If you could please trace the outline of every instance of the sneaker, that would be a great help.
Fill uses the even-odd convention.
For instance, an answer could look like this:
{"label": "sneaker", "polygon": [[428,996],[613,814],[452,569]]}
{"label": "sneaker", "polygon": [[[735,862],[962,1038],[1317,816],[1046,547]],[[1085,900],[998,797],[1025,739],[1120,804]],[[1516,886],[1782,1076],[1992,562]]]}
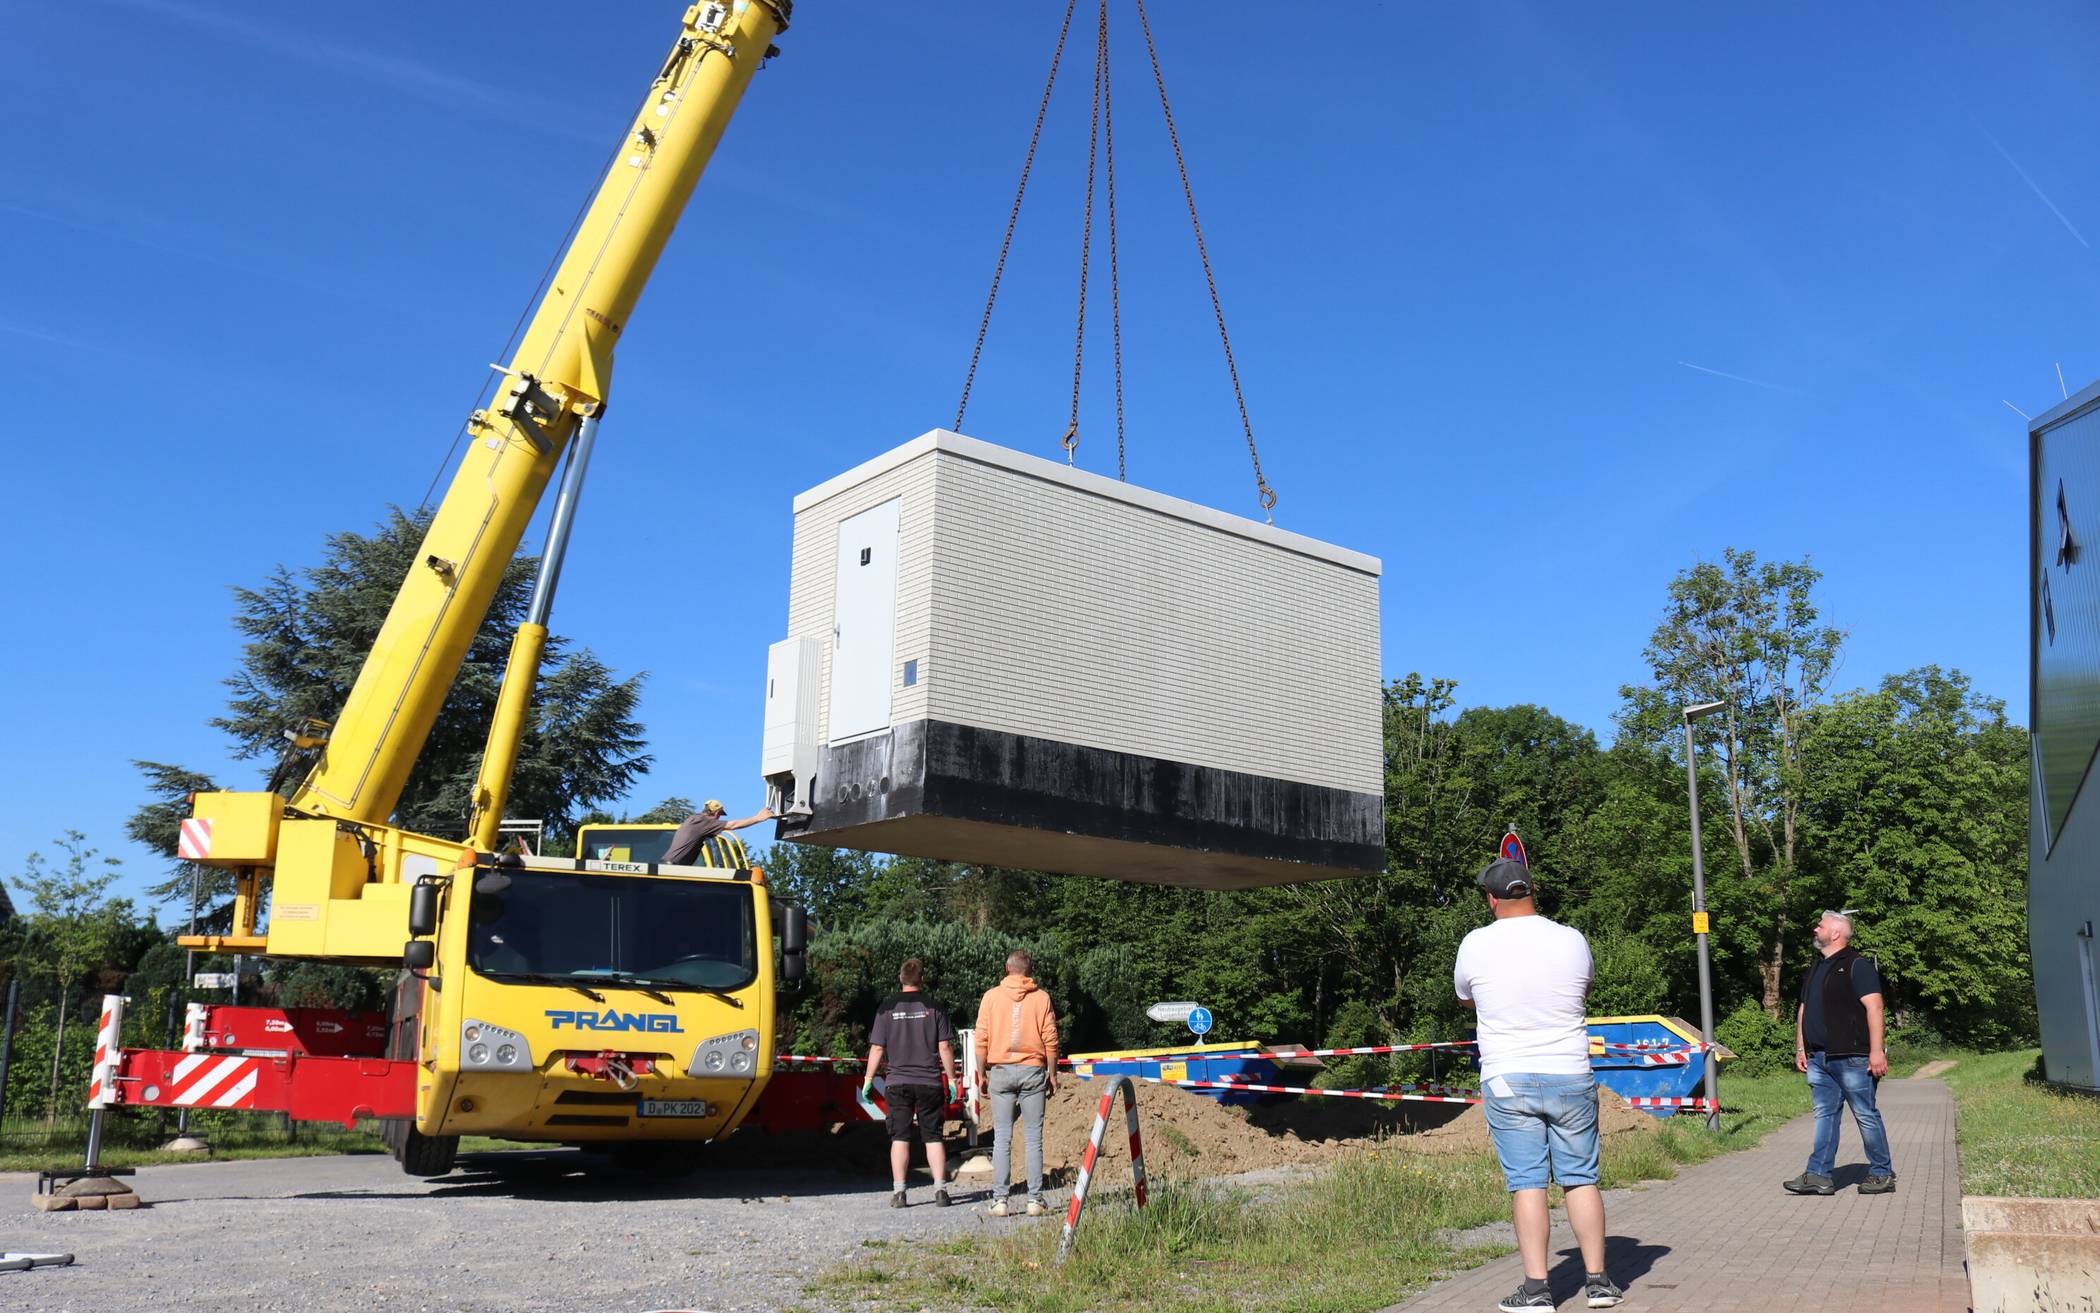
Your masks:
{"label": "sneaker", "polygon": [[892,1193],[889,1200],[889,1208],[900,1209],[907,1207],[907,1196],[905,1190],[897,1190]]}
{"label": "sneaker", "polygon": [[1587,1304],[1589,1308],[1612,1308],[1623,1302],[1624,1294],[1606,1275],[1587,1275],[1585,1283]]}
{"label": "sneaker", "polygon": [[1529,1313],[1533,1310],[1552,1310],[1556,1308],[1556,1304],[1549,1290],[1543,1288],[1535,1293],[1530,1293],[1521,1285],[1516,1291],[1499,1302],[1497,1308],[1504,1313]]}
{"label": "sneaker", "polygon": [[1893,1174],[1885,1176],[1870,1175],[1861,1180],[1856,1191],[1862,1195],[1871,1195],[1891,1193],[1895,1191],[1897,1178]]}
{"label": "sneaker", "polygon": [[941,1188],[936,1191],[933,1202],[938,1207],[948,1207],[952,1202],[945,1188]]}
{"label": "sneaker", "polygon": [[1010,1204],[1008,1198],[1002,1197],[995,1201],[989,1209],[989,1215],[997,1217],[1005,1217],[1011,1214]]}
{"label": "sneaker", "polygon": [[1810,1195],[1829,1196],[1835,1193],[1835,1184],[1831,1177],[1804,1171],[1801,1175],[1783,1182],[1783,1188],[1792,1193],[1799,1195]]}
{"label": "sneaker", "polygon": [[1028,1202],[1026,1208],[1026,1214],[1031,1217],[1047,1215],[1050,1211],[1045,1200],[1040,1197],[1031,1197]]}

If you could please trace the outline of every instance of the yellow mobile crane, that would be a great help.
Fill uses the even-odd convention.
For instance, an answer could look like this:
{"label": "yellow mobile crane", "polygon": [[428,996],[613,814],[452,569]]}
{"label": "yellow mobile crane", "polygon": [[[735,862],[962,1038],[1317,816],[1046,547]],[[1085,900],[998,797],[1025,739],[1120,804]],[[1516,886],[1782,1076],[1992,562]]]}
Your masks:
{"label": "yellow mobile crane", "polygon": [[[495,401],[468,420],[469,446],[337,720],[298,731],[270,791],[198,793],[181,828],[180,856],[231,873],[237,892],[228,933],[182,938],[192,949],[408,968],[390,1018],[295,1010],[192,1007],[182,1052],[127,1051],[117,1083],[121,1103],[278,1110],[309,1119],[389,1118],[389,1141],[408,1172],[434,1176],[450,1169],[460,1134],[656,1146],[656,1161],[729,1133],[755,1105],[773,1071],[776,920],[785,976],[799,975],[805,927],[800,909],[770,906],[761,871],[492,855],[547,634],[546,623],[597,426],[607,404],[617,344],[648,277],[751,78],[788,24],[791,0],[694,3],[502,374]],[[478,777],[466,841],[406,832],[389,819],[530,519],[558,468],[564,470],[535,589],[509,658]],[[307,773],[287,796],[276,789],[300,765]]]}

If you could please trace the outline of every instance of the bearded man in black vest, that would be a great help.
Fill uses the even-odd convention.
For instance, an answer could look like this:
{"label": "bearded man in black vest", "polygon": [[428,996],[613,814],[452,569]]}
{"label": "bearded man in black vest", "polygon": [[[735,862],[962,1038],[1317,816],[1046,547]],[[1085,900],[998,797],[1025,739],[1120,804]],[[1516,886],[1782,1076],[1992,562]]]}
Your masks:
{"label": "bearded man in black vest", "polygon": [[1833,1171],[1844,1106],[1850,1105],[1868,1156],[1868,1174],[1858,1185],[1859,1194],[1893,1193],[1895,1181],[1887,1136],[1876,1102],[1876,1085],[1887,1070],[1884,997],[1876,963],[1850,946],[1855,928],[1849,912],[1825,911],[1813,935],[1822,956],[1806,975],[1797,1018],[1796,1068],[1808,1076],[1816,1123],[1814,1145],[1804,1174],[1782,1183],[1793,1194],[1834,1195]]}

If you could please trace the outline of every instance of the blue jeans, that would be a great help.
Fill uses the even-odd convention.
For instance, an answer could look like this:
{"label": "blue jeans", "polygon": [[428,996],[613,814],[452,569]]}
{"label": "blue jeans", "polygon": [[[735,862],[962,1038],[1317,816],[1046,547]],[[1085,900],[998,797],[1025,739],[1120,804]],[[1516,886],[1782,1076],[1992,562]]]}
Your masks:
{"label": "blue jeans", "polygon": [[1599,1178],[1598,1096],[1594,1077],[1587,1073],[1576,1075],[1506,1073],[1484,1081],[1485,1115],[1509,1192],[1545,1188],[1551,1180],[1564,1188],[1596,1184]]}
{"label": "blue jeans", "polygon": [[1809,1054],[1807,1075],[1816,1122],[1814,1142],[1807,1169],[1810,1174],[1831,1176],[1840,1139],[1842,1107],[1850,1104],[1868,1157],[1869,1174],[1877,1176],[1894,1175],[1887,1136],[1876,1102],[1876,1079],[1870,1075],[1866,1056],[1829,1056],[1819,1049]]}

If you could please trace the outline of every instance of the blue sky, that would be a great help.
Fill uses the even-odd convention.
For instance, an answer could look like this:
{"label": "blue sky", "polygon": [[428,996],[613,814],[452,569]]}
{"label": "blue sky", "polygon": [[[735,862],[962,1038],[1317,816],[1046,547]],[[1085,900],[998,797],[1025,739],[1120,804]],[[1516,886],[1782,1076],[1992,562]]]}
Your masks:
{"label": "blue sky", "polygon": [[[1606,731],[1674,571],[1732,545],[1819,564],[1828,616],[1851,632],[1842,685],[1931,661],[1963,669],[2025,719],[2024,427],[2005,402],[2035,414],[2100,373],[2100,176],[2091,168],[2100,18],[2091,6],[1340,5],[1314,10],[1153,0],[1151,8],[1281,525],[1383,557],[1385,670],[1453,676],[1467,705],[1532,701]],[[228,587],[316,560],[323,537],[418,501],[545,261],[676,29],[681,2],[320,5],[0,2],[0,362],[9,377],[9,513],[0,520],[13,639],[0,652],[8,747],[0,757],[0,872],[69,827],[124,858],[128,892],[160,869],[120,828],[142,797],[130,758],[173,760],[256,785],[208,726],[238,655]],[[623,672],[650,671],[644,710],[658,763],[633,805],[676,793],[754,808],[764,647],[784,631],[792,494],[923,431],[949,423],[1060,10],[1053,4],[803,2],[781,58],[759,76],[629,327],[554,625]],[[1244,515],[1258,512],[1130,1],[1113,0],[1132,480]],[[1065,422],[1092,25],[1059,88],[968,423],[971,435],[1052,457]],[[1114,472],[1105,330],[1093,350],[1080,464]]]}

